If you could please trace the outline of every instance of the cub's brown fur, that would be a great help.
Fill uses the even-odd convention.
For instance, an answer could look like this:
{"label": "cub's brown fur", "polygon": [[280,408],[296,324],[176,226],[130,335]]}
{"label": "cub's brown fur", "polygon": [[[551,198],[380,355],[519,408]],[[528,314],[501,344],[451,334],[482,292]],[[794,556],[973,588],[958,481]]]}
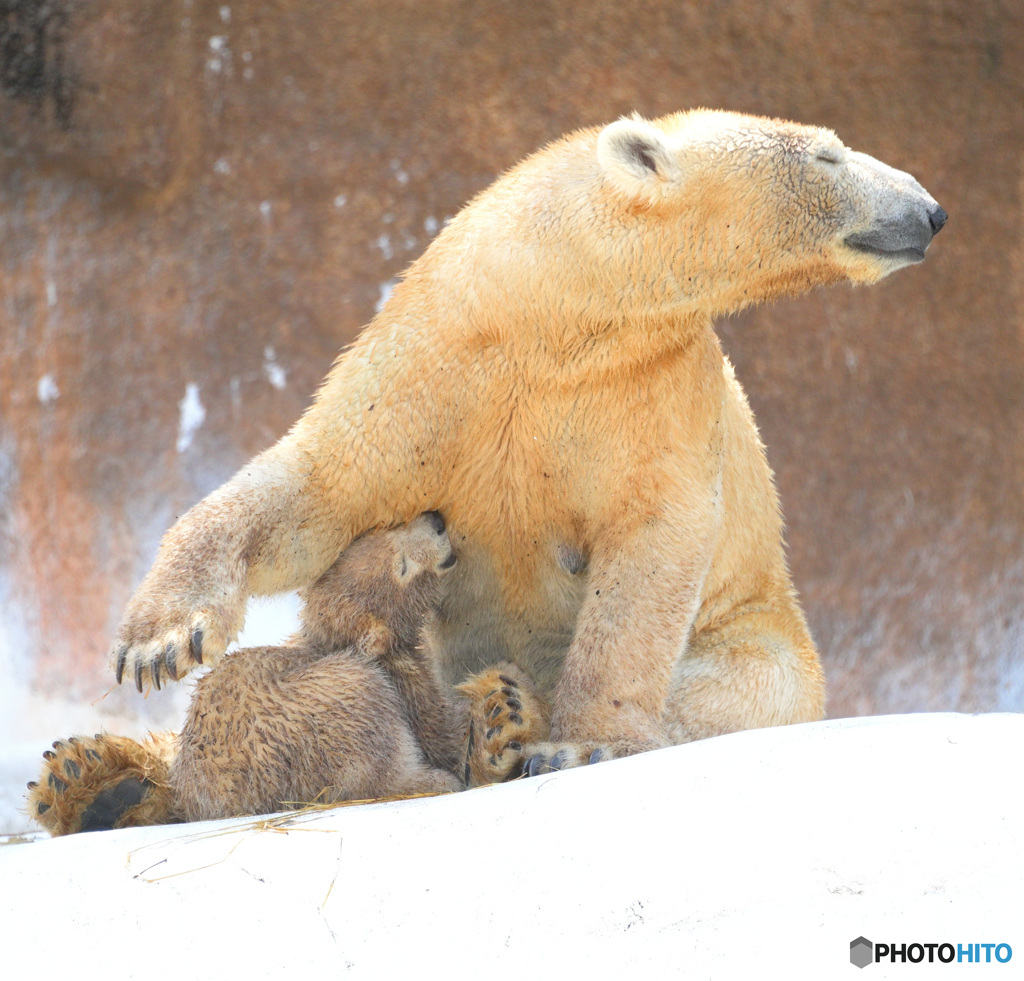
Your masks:
{"label": "cub's brown fur", "polygon": [[230,655],[198,682],[181,735],[160,734],[141,743],[115,736],[77,737],[57,743],[47,752],[42,778],[30,787],[28,809],[52,834],[272,812],[293,803],[345,800],[458,789],[467,716],[437,677],[435,661],[422,635],[439,601],[442,582],[455,560],[441,516],[428,513],[401,529],[369,534],[356,540],[305,595],[302,632],[286,646],[248,649]]}
{"label": "cub's brown fur", "polygon": [[218,658],[242,625],[247,596],[301,586],[317,579],[353,537],[366,529],[394,525],[430,507],[444,513],[460,558],[436,626],[445,676],[453,685],[496,659],[513,661],[533,677],[552,707],[548,755],[567,765],[741,729],[818,719],[825,703],[822,671],[786,567],[778,499],[750,409],[713,331],[713,319],[759,302],[838,282],[870,283],[922,257],[946,214],[912,177],[847,148],[828,130],[768,119],[700,110],[649,121],[633,118],[570,135],[525,160],[467,206],[412,265],[373,323],[337,361],[310,410],[283,439],[179,520],[126,611],[110,656],[119,680],[125,672],[138,683]]}

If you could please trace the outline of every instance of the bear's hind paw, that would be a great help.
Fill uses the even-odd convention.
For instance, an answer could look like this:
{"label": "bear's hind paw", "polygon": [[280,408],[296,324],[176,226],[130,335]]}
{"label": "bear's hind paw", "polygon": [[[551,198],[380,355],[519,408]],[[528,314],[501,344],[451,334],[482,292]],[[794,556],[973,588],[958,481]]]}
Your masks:
{"label": "bear's hind paw", "polygon": [[502,663],[489,668],[460,685],[458,690],[470,699],[470,728],[467,736],[464,775],[467,786],[477,786],[504,781],[521,773],[524,745],[547,737],[549,710],[530,679],[521,669],[510,663]]}
{"label": "bear's hind paw", "polygon": [[53,749],[43,753],[44,763],[39,780],[28,783],[27,812],[53,836],[132,826],[166,823],[172,820],[167,761],[151,749],[132,740],[114,736],[98,735],[94,738],[76,737],[54,742]]}

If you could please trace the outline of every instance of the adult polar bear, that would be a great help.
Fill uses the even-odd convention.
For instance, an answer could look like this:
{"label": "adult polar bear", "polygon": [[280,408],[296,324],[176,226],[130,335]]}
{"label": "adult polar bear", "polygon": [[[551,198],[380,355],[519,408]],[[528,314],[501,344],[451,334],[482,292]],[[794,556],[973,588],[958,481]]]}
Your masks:
{"label": "adult polar bear", "polygon": [[307,585],[325,571],[357,533],[438,509],[446,519],[459,559],[438,627],[445,674],[453,682],[501,658],[517,662],[552,700],[552,744],[542,750],[560,766],[586,761],[596,749],[617,756],[738,729],[818,719],[825,703],[822,671],[786,569],[777,496],[750,410],[714,333],[712,319],[751,304],[837,282],[871,283],[922,257],[947,215],[912,177],[847,148],[827,129],[698,109],[649,122],[636,117],[570,135],[525,160],[470,203],[409,269],[381,313],[334,365],[313,405],[286,436],[177,521],[124,615],[111,655],[119,678],[175,677],[220,655],[242,625],[247,597]]}

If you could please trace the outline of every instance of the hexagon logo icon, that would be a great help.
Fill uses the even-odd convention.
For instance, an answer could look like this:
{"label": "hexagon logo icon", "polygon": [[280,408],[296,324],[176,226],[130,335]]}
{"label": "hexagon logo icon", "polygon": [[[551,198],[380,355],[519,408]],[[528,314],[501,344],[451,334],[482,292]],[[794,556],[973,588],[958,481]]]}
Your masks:
{"label": "hexagon logo icon", "polygon": [[871,942],[861,935],[850,943],[850,963],[860,968],[862,968],[873,962],[873,946]]}

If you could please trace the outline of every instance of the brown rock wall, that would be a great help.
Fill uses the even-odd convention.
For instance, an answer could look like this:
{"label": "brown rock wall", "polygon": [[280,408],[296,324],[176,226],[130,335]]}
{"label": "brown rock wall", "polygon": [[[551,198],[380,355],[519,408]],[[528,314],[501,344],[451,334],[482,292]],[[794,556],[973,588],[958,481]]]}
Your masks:
{"label": "brown rock wall", "polygon": [[[340,346],[370,318],[386,284],[423,249],[440,223],[499,172],[549,138],[635,109],[650,116],[702,103],[832,126],[847,143],[916,174],[952,216],[925,263],[869,290],[835,290],[736,317],[720,330],[756,411],[779,479],[795,575],[830,674],[833,714],[929,709],[1024,709],[1024,382],[1022,196],[1024,181],[1024,7],[999,0],[800,0],[782,5],[733,0],[622,3],[273,0],[215,3],[202,0],[13,0],[0,7],[0,504],[0,628],[28,654],[34,688],[92,697],[108,684],[103,655],[124,601],[152,558],[159,536],[179,513],[282,433],[303,408]],[[191,431],[180,403],[197,400],[206,416]]]}

